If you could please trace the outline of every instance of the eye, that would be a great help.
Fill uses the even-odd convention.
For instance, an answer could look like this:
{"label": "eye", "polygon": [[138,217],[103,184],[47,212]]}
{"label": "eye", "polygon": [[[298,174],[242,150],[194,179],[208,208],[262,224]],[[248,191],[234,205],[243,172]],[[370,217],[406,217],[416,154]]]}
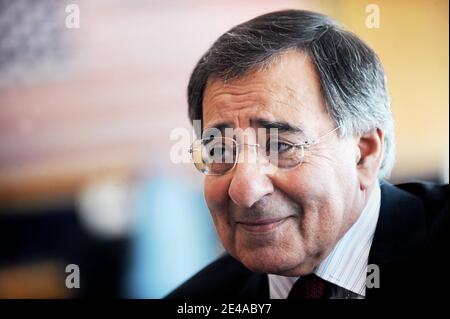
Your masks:
{"label": "eye", "polygon": [[208,162],[232,162],[234,158],[235,150],[234,144],[232,140],[219,139],[221,140],[216,140],[210,143],[205,145],[205,150],[206,158]]}
{"label": "eye", "polygon": [[288,151],[293,148],[292,144],[278,140],[273,139],[268,142],[266,150],[268,154],[273,154],[275,153],[280,154]]}
{"label": "eye", "polygon": [[226,145],[220,144],[212,146],[209,151],[209,156],[213,157],[216,156],[220,156],[224,155],[227,150],[225,146]]}

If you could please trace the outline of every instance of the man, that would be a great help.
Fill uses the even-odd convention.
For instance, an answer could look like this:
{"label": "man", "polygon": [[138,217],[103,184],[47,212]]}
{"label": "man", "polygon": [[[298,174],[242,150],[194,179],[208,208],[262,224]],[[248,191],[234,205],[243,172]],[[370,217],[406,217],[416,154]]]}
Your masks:
{"label": "man", "polygon": [[[394,157],[394,139],[391,113],[383,69],[376,54],[355,35],[343,29],[328,17],[314,12],[290,10],[266,14],[237,26],[220,37],[199,61],[192,74],[188,89],[189,113],[191,120],[202,120],[203,138],[193,144],[192,151],[195,164],[205,175],[204,195],[218,234],[227,254],[207,267],[170,294],[169,298],[219,298],[223,297],[316,299],[331,298],[348,298],[429,297],[445,285],[448,218],[448,186],[417,184],[393,186],[382,180],[390,173]],[[277,129],[276,134],[270,133],[261,139],[259,134],[250,134],[262,128]],[[226,134],[227,129],[233,129],[232,137]]]}

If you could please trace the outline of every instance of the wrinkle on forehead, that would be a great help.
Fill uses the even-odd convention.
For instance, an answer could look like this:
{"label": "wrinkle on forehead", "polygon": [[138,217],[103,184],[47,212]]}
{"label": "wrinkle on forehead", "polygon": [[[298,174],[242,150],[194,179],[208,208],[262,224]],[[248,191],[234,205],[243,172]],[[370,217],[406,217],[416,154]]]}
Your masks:
{"label": "wrinkle on forehead", "polygon": [[270,120],[297,120],[306,112],[326,113],[321,93],[319,81],[313,65],[305,55],[298,52],[288,52],[277,59],[277,63],[266,69],[252,72],[240,78],[230,81],[224,81],[216,79],[209,79],[205,90],[203,102],[203,113],[204,127],[208,127],[217,122],[232,122],[236,126],[248,126],[250,117],[263,116]]}

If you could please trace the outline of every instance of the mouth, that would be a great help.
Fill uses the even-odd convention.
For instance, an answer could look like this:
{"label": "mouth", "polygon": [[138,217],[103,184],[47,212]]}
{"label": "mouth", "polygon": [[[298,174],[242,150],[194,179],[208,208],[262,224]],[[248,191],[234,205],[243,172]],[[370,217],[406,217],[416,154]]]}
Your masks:
{"label": "mouth", "polygon": [[288,218],[289,217],[285,217],[283,218],[267,219],[252,221],[240,221],[236,223],[236,224],[240,226],[245,230],[249,232],[256,233],[263,233],[268,232],[273,230],[285,222]]}

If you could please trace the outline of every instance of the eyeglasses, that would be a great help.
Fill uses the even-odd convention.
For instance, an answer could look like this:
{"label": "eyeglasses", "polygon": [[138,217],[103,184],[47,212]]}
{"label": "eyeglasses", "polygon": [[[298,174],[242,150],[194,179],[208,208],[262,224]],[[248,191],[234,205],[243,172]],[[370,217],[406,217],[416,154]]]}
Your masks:
{"label": "eyeglasses", "polygon": [[262,159],[278,168],[288,170],[296,167],[302,164],[305,156],[305,150],[317,144],[322,139],[340,128],[339,126],[315,139],[305,141],[301,143],[294,143],[277,137],[269,136],[264,145],[247,143],[238,143],[235,139],[228,137],[217,137],[213,136],[209,138],[199,139],[195,140],[188,152],[192,153],[192,158],[195,166],[198,170],[206,175],[223,175],[231,171],[235,166],[238,161],[240,152],[243,146],[253,147],[258,149],[258,153]]}

